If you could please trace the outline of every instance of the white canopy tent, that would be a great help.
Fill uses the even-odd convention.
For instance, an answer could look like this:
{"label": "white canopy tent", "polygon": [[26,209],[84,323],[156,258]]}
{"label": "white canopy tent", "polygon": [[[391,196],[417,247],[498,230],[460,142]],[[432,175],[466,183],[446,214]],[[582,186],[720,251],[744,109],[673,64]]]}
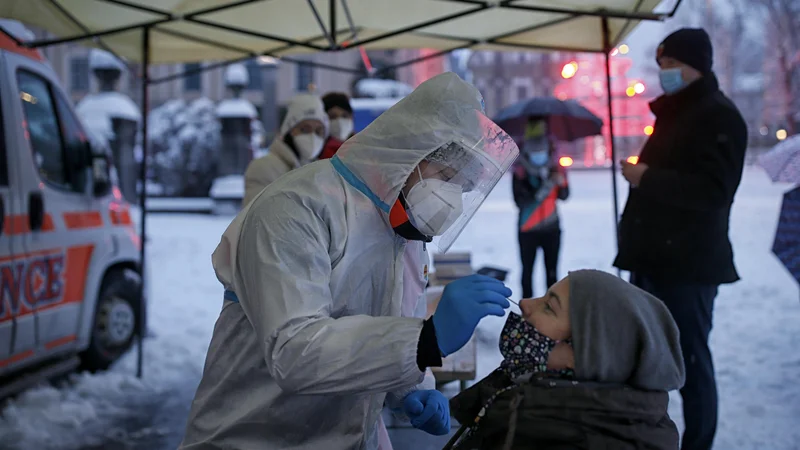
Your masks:
{"label": "white canopy tent", "polygon": [[603,22],[607,22],[609,39],[612,46],[619,42],[642,20],[661,20],[674,14],[680,1],[674,0],[658,9],[660,0],[238,0],[4,0],[0,6],[0,16],[14,19],[43,28],[56,35],[57,39],[28,43],[33,47],[82,40],[88,36],[99,38],[118,55],[133,61],[144,62],[141,46],[143,31],[149,30],[154,45],[148,55],[150,64],[229,59],[263,54],[278,57],[318,51],[334,51],[354,47],[371,49],[428,48],[447,51],[463,48],[481,50],[526,49],[601,52],[605,50]]}
{"label": "white canopy tent", "polygon": [[[151,64],[224,60],[201,69],[206,70],[259,56],[269,56],[293,63],[292,55],[315,52],[334,52],[352,48],[377,49],[430,48],[440,52],[393,66],[403,66],[461,49],[486,50],[547,50],[581,52],[602,52],[606,54],[607,91],[611,92],[609,53],[639,22],[664,20],[674,15],[682,0],[498,0],[3,0],[0,4],[0,16],[44,29],[58,37],[51,39],[21,42],[9,30],[1,29],[21,46],[37,48],[79,41],[105,49],[121,59],[142,63],[143,111],[143,154],[147,155],[148,86],[176,76],[151,81],[147,73]],[[614,221],[618,221],[616,174],[613,120],[610,124]],[[146,242],[145,192],[141,196],[141,241]],[[318,67],[349,72],[359,72],[352,68],[310,63]],[[139,330],[139,377],[142,372],[142,338],[145,330]],[[140,176],[144,187],[147,160],[143,158]],[[142,244],[140,271],[144,274],[145,248]],[[611,117],[611,97],[609,93],[608,108]]]}

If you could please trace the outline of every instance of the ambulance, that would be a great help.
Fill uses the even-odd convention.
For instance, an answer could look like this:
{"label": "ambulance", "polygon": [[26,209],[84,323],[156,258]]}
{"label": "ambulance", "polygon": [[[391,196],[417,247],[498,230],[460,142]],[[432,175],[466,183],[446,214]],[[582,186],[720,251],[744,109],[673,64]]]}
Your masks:
{"label": "ambulance", "polygon": [[105,369],[131,347],[135,334],[144,328],[145,306],[139,262],[140,241],[133,224],[130,207],[110,178],[108,154],[92,143],[55,75],[39,51],[19,46],[14,39],[0,31],[0,397],[27,380],[47,378],[78,369],[93,371]]}

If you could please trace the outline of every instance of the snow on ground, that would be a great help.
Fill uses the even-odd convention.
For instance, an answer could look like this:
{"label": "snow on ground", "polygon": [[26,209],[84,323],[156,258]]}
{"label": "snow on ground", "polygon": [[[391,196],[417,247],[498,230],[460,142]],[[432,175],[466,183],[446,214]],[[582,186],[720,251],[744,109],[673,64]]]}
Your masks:
{"label": "snow on ground", "polygon": [[[0,419],[0,447],[14,441],[19,449],[149,449],[174,449],[181,438],[188,407],[202,371],[205,353],[221,303],[222,290],[214,276],[209,257],[231,218],[187,215],[151,215],[149,219],[150,327],[154,335],[145,341],[145,379],[135,379],[135,352],[126,355],[108,374],[78,375],[56,387],[42,387],[27,392],[4,405]],[[748,169],[734,207],[731,232],[742,282],[721,288],[715,311],[715,327],[712,340],[720,390],[720,426],[715,449],[732,450],[762,448],[785,450],[800,448],[800,430],[796,426],[800,411],[800,316],[799,290],[770,251],[783,186],[772,185],[758,169]],[[562,207],[563,248],[561,262],[562,276],[569,270],[592,267],[612,271],[611,262],[614,255],[613,223],[609,172],[575,172],[571,174],[572,196]],[[519,270],[515,228],[516,216],[508,178],[502,180],[453,248],[472,250],[475,268],[488,264],[512,269],[508,282],[515,291],[519,290]],[[486,318],[477,331],[479,342],[479,378],[491,372],[500,362],[497,341],[504,319]],[[681,424],[680,399],[675,395],[669,412]],[[543,292],[541,261],[537,261],[535,280],[537,293]],[[422,448],[420,443],[396,448]]]}

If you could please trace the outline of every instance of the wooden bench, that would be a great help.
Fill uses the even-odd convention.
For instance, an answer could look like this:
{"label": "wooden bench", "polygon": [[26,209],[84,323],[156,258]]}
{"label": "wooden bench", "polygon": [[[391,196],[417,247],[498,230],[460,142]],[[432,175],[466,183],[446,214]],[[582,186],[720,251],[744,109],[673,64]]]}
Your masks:
{"label": "wooden bench", "polygon": [[[446,384],[451,382],[458,381],[460,390],[466,389],[467,381],[475,380],[476,376],[477,350],[477,342],[474,334],[466,345],[456,352],[443,358],[442,367],[433,367],[431,368],[436,380],[437,389]],[[444,286],[432,286],[428,288],[427,297],[428,297],[427,312],[427,317],[431,316],[435,310],[442,293]]]}

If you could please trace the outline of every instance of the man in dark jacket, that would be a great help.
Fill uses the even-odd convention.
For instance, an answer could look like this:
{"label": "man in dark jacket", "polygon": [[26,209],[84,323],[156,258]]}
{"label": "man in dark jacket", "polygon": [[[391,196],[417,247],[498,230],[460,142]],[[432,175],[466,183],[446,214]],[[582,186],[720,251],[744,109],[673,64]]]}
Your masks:
{"label": "man in dark jacket", "polygon": [[737,281],[739,277],[734,266],[732,247],[728,236],[731,205],[742,176],[747,140],[746,126],[737,108],[720,90],[712,68],[712,47],[707,33],[701,29],[681,29],[668,36],[657,49],[657,60],[661,68],[660,77],[665,94],[650,104],[656,120],[653,134],[644,146],[637,164],[623,163],[622,173],[631,185],[629,198],[621,219],[619,231],[619,252],[614,266],[631,272],[631,282],[660,298],[670,310],[680,330],[680,341],[686,364],[686,384],[681,390],[686,426],[681,449],[711,450],[717,424],[717,390],[708,339],[712,326],[713,305],[719,285]]}

